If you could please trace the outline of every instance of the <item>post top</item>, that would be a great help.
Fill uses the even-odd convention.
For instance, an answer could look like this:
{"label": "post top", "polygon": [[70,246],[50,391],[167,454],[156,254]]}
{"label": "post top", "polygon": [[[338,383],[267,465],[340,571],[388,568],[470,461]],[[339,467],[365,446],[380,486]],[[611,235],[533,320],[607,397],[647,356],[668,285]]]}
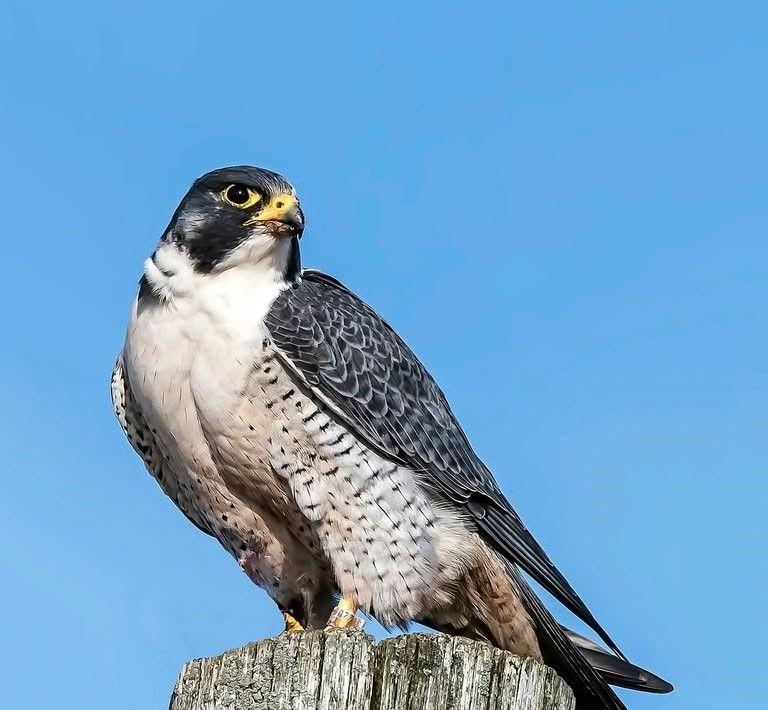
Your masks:
{"label": "post top", "polygon": [[412,708],[419,710],[573,710],[575,703],[571,690],[552,669],[530,658],[524,658],[477,641],[438,634],[407,634],[388,638],[377,644],[371,636],[361,631],[330,630],[299,633],[288,633],[228,651],[218,656],[193,660],[185,664],[173,693],[169,710],[404,710]]}

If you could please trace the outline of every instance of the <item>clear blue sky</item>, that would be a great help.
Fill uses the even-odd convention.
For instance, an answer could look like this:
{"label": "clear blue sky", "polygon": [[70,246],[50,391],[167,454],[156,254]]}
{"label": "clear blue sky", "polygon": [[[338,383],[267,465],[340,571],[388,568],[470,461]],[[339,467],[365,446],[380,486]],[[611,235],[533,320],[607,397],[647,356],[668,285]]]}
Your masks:
{"label": "clear blue sky", "polygon": [[471,439],[533,531],[627,653],[676,682],[677,693],[664,697],[625,695],[633,709],[756,707],[765,702],[768,473],[768,328],[768,187],[767,10],[762,2],[492,2],[94,3],[9,0],[0,23],[0,193],[2,220],[0,367],[0,575],[0,661],[4,707],[132,710],[164,707],[182,662],[273,634],[281,628],[276,610],[216,544],[189,525],[146,474],[112,419],[107,384],[142,264],[190,181],[212,167],[247,162],[281,171],[298,187],[308,219],[303,260],[344,280],[389,319],[422,357],[447,392]]}

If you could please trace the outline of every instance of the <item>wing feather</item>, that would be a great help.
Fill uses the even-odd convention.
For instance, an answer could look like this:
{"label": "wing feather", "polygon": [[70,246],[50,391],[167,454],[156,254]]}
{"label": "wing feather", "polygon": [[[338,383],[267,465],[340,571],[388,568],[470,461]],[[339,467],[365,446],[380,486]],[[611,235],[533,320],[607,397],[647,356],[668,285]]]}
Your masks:
{"label": "wing feather", "polygon": [[463,505],[489,543],[508,561],[517,565],[598,633],[608,646],[623,658],[619,649],[538,544],[500,490],[491,473],[475,453],[438,385],[406,344],[379,315],[336,280],[317,271],[305,270],[300,280],[279,295],[266,318],[267,327],[285,365],[372,448],[385,457],[420,473],[423,485],[435,496]]}

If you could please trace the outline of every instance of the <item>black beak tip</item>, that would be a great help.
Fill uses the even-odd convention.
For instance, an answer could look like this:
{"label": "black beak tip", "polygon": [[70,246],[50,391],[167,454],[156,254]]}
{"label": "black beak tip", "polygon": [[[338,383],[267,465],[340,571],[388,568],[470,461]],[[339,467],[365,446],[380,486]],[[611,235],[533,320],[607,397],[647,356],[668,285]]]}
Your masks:
{"label": "black beak tip", "polygon": [[287,215],[278,221],[274,221],[270,223],[268,229],[274,236],[287,238],[294,237],[302,238],[304,226],[303,218],[291,215]]}
{"label": "black beak tip", "polygon": [[304,229],[304,215],[300,208],[297,208],[288,215],[287,214],[284,224],[292,231],[291,236],[296,236],[300,238],[302,236]]}

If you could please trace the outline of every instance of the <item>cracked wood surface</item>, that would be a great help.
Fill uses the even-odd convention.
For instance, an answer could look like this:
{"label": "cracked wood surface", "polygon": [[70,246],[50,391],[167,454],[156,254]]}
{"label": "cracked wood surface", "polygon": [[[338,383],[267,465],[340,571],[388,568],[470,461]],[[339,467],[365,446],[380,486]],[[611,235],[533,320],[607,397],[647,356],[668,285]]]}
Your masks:
{"label": "cracked wood surface", "polygon": [[387,639],[378,644],[364,632],[317,631],[286,634],[226,652],[216,657],[193,660],[184,666],[171,698],[170,710],[574,710],[574,700],[571,691],[553,670],[529,658],[523,658],[468,639],[430,634],[410,634]]}

